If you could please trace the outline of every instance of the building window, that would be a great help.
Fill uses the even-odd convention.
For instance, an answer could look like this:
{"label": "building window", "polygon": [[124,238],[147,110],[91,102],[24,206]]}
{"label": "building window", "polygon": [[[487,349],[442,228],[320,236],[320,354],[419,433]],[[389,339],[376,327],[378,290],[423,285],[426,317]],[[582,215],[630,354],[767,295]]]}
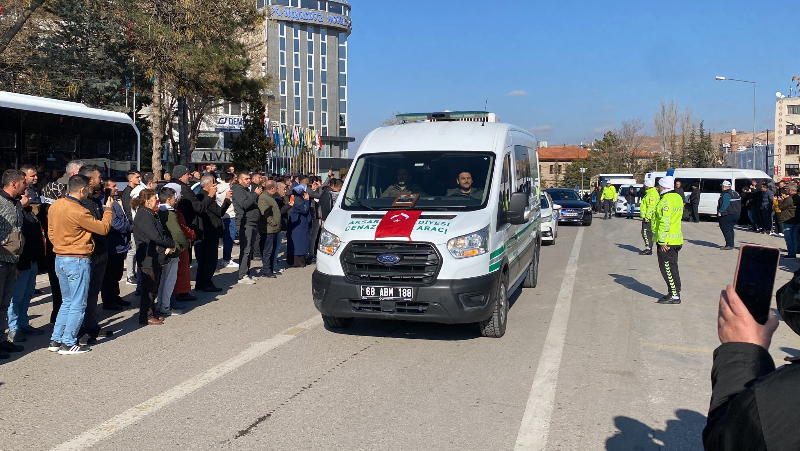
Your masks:
{"label": "building window", "polygon": [[786,134],[789,135],[800,134],[800,126],[796,125],[787,125],[786,128]]}
{"label": "building window", "polygon": [[293,86],[294,90],[293,95],[294,99],[293,100],[295,122],[291,125],[300,125],[301,111],[301,102],[300,83],[301,79],[300,60],[300,25],[295,25],[293,28]]}
{"label": "building window", "polygon": [[338,60],[339,58],[339,90],[340,94],[339,103],[340,125],[339,136],[347,136],[347,130],[346,126],[347,120],[347,94],[346,90],[347,82],[347,37],[346,33],[339,33]]}
{"label": "building window", "polygon": [[787,114],[793,115],[797,115],[800,114],[800,105],[788,105],[787,108]]}
{"label": "building window", "polygon": [[800,145],[787,145],[785,154],[788,155],[800,155]]}
{"label": "building window", "polygon": [[785,167],[786,176],[793,177],[795,177],[800,176],[800,164],[786,164]]}
{"label": "building window", "polygon": [[287,78],[286,55],[286,27],[284,23],[279,23],[279,38],[280,44],[279,59],[280,93],[281,108],[280,113],[280,122],[282,125],[286,125],[286,120],[287,114],[286,110],[287,106],[287,95],[286,90]]}
{"label": "building window", "polygon": [[549,167],[549,174],[554,174],[554,165],[551,164]]}

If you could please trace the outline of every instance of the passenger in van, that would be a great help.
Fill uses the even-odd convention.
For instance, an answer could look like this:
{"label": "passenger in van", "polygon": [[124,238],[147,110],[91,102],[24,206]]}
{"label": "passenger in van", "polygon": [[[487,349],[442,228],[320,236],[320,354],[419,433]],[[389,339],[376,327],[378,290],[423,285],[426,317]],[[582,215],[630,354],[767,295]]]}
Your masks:
{"label": "passenger in van", "polygon": [[470,197],[475,199],[482,200],[484,194],[483,190],[473,188],[473,179],[471,173],[467,171],[464,171],[459,173],[457,180],[458,188],[450,189],[447,192],[446,196],[461,196]]}
{"label": "passenger in van", "polygon": [[422,188],[416,185],[409,185],[410,177],[409,171],[406,168],[402,167],[397,170],[397,183],[389,186],[381,195],[382,198],[395,198],[403,194],[417,194],[424,195]]}

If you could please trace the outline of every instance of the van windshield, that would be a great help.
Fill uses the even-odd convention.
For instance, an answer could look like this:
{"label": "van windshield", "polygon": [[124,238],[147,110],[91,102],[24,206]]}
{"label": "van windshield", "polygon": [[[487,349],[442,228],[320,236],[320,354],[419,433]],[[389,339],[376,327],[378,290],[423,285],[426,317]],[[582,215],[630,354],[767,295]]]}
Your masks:
{"label": "van windshield", "polygon": [[426,151],[420,152],[386,153],[361,155],[355,164],[352,176],[346,188],[342,206],[345,210],[378,210],[401,209],[430,210],[479,210],[486,205],[490,189],[495,156],[489,152]]}

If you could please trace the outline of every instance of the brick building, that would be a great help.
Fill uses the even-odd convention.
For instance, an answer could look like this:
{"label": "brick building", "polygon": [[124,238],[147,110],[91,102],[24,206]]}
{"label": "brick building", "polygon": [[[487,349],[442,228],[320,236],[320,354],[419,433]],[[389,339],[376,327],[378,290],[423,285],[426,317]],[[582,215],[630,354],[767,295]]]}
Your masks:
{"label": "brick building", "polygon": [[583,159],[588,157],[590,149],[576,146],[562,146],[560,147],[540,147],[539,151],[541,187],[548,188],[555,186],[560,186],[563,180],[564,172],[568,164],[577,159]]}

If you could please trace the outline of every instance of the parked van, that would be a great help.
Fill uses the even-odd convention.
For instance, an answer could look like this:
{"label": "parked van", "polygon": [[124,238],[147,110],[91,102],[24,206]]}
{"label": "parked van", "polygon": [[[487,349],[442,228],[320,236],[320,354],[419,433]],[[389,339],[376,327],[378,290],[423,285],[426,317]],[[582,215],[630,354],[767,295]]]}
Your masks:
{"label": "parked van", "polygon": [[541,244],[538,146],[535,136],[523,128],[501,123],[463,122],[421,122],[381,128],[369,133],[359,148],[340,195],[321,232],[316,270],[312,279],[312,297],[328,328],[349,327],[355,317],[447,323],[478,323],[483,336],[500,337],[505,333],[511,293],[520,287],[536,288]]}
{"label": "parked van", "polygon": [[[680,181],[685,194],[685,201],[688,201],[692,184],[697,183],[701,192],[699,207],[699,214],[716,216],[719,197],[722,191],[722,183],[726,180],[731,181],[734,190],[741,193],[744,188],[748,188],[753,180],[759,183],[765,182],[774,185],[772,178],[762,171],[745,169],[729,168],[679,168],[674,170],[675,181]],[[667,172],[653,172],[647,174],[645,179],[655,178],[656,184],[661,177],[666,176]]]}

